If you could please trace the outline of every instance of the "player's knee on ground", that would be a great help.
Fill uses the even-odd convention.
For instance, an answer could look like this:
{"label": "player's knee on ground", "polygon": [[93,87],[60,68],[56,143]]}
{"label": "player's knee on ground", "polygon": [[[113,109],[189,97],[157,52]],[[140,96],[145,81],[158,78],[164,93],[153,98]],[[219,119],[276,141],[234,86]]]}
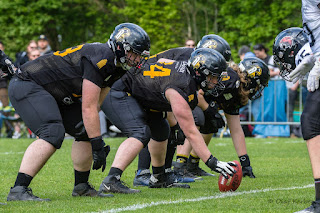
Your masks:
{"label": "player's knee on ground", "polygon": [[65,129],[62,123],[49,123],[44,125],[43,125],[37,133],[36,131],[36,135],[38,135],[40,139],[42,139],[48,142],[53,145],[56,149],[59,149],[61,146],[64,139],[65,133]]}

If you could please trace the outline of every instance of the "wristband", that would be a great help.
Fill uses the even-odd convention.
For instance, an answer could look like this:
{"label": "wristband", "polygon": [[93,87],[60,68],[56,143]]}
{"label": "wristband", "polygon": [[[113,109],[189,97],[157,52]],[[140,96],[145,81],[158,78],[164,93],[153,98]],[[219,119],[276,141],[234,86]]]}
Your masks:
{"label": "wristband", "polygon": [[98,136],[94,138],[90,138],[90,141],[92,146],[92,150],[98,150],[102,149],[105,145],[104,140],[103,142],[102,136]]}

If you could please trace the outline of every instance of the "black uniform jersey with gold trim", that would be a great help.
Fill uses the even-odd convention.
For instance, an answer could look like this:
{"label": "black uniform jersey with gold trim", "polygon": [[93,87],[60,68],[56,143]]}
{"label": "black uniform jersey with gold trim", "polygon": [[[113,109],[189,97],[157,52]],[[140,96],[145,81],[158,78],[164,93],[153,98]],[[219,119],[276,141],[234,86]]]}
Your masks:
{"label": "black uniform jersey with gold trim", "polygon": [[179,92],[179,93],[188,103],[193,110],[198,103],[197,96],[197,86],[195,82],[187,71],[186,62],[174,62],[172,63],[156,63],[152,64],[148,63],[138,72],[130,70],[121,78],[126,87],[128,92],[145,108],[152,109],[160,111],[171,111],[171,107],[168,101],[165,97],[165,92],[168,88],[172,88]]}
{"label": "black uniform jersey with gold trim", "polygon": [[58,103],[66,103],[62,100],[67,97],[76,100],[80,98],[82,94],[82,85],[83,79],[87,79],[102,88],[107,86],[111,86],[110,80],[117,75],[123,76],[124,72],[120,72],[116,69],[115,62],[115,56],[107,43],[88,43],[69,48],[62,51],[57,51],[53,53],[44,55],[23,65],[21,68],[22,73],[18,75],[25,79],[30,79],[41,85],[56,99]]}
{"label": "black uniform jersey with gold trim", "polygon": [[191,54],[194,50],[193,48],[181,47],[177,48],[172,48],[149,57],[148,59],[148,63],[153,63],[157,62],[160,58],[164,58],[179,61],[188,61],[189,57],[190,59]]}
{"label": "black uniform jersey with gold trim", "polygon": [[215,102],[219,104],[219,108],[221,109],[226,113],[232,115],[239,115],[239,110],[242,106],[240,100],[239,89],[240,83],[240,79],[236,71],[235,71],[229,67],[227,69],[227,76],[223,77],[222,81],[225,86],[225,88],[224,92],[217,97],[206,97],[206,99],[214,100]]}

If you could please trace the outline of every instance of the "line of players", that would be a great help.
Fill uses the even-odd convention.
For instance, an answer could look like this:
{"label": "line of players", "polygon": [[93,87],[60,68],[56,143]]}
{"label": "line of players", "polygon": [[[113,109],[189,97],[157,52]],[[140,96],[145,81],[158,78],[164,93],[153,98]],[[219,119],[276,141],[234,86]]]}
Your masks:
{"label": "line of players", "polygon": [[[247,103],[248,99],[253,99],[260,94],[269,79],[268,67],[257,58],[244,59],[239,66],[231,62],[227,63],[230,50],[225,40],[216,35],[214,40],[209,37],[204,37],[203,45],[200,40],[197,48],[186,53],[182,48],[167,51],[163,54],[167,60],[151,63],[153,58],[161,58],[161,53],[151,58],[144,68],[141,63],[143,54],[150,50],[148,45],[138,51],[124,41],[130,36],[130,24],[117,28],[111,36],[107,46],[112,52],[114,60],[98,60],[92,64],[90,57],[80,62],[83,73],[83,67],[89,70],[100,71],[109,61],[108,68],[122,67],[120,73],[110,72],[102,76],[109,84],[103,86],[97,74],[82,73],[74,78],[87,80],[77,93],[82,94],[82,107],[88,95],[84,93],[84,89],[95,91],[87,79],[102,88],[113,85],[102,107],[109,119],[115,123],[119,129],[129,136],[120,146],[108,175],[103,181],[98,192],[88,183],[89,172],[75,170],[76,181],[73,196],[109,196],[100,192],[136,193],[140,191],[126,187],[120,180],[122,173],[140,151],[148,144],[153,172],[148,179],[149,183],[136,185],[148,185],[152,188],[167,187],[189,187],[167,177],[173,172],[165,172],[171,165],[173,153],[176,145],[184,141],[185,149],[181,148],[177,155],[178,164],[173,175],[185,176],[188,169],[196,175],[207,174],[197,166],[201,158],[209,168],[224,175],[233,173],[232,162],[221,162],[211,155],[204,142],[209,142],[214,131],[224,125],[218,111],[218,107],[224,110],[232,134],[233,141],[245,174],[250,177],[254,177],[247,153],[238,115],[239,108]],[[288,80],[298,79],[311,70],[311,80],[308,79],[308,89],[316,92],[306,98],[308,104],[318,93],[319,78],[318,74],[319,60],[317,53],[313,54],[308,44],[319,45],[309,30],[309,44],[301,28],[290,28],[280,33],[275,40],[273,51],[277,64],[282,68],[281,76]],[[56,149],[60,148],[63,139],[39,128],[40,124],[33,125],[29,124],[40,137],[35,146],[45,142],[54,147],[36,168],[29,168],[26,163],[32,154],[31,149],[25,155],[14,187],[12,187],[7,200],[27,200],[48,201],[34,195],[28,186],[33,178]],[[26,112],[20,108],[18,103],[23,97],[15,92],[15,87],[19,89],[22,81],[23,88],[37,88],[28,82],[37,85],[46,85],[31,74],[32,69],[42,70],[31,65],[42,64],[46,59],[57,60],[67,56],[71,58],[75,52],[79,61],[82,45],[38,59],[19,70],[13,72],[3,54],[1,60],[2,70],[10,70],[13,74],[10,97],[23,119],[35,121],[29,117],[23,118]],[[104,169],[107,152],[100,135],[91,128],[89,116],[83,118],[86,131],[74,124],[80,123],[82,119],[81,110],[76,110],[77,123],[74,119],[67,128],[55,133],[63,136],[65,131],[76,137],[76,141],[91,141],[94,169]],[[303,137],[307,140],[308,148],[318,136],[316,122],[310,122],[310,118],[318,113],[313,113],[317,108],[307,104],[302,116]],[[81,95],[73,95],[71,99],[65,99],[63,92],[55,94],[48,87],[36,89],[36,92],[48,91],[58,105],[72,105]],[[309,208],[318,209],[320,195],[318,183],[317,156],[313,157],[312,150],[309,150],[316,186],[316,200]],[[141,162],[149,167],[148,152],[141,152]],[[172,128],[168,151],[166,141],[169,137],[169,124]],[[169,123],[164,115],[171,110],[174,116],[168,116]],[[92,160],[86,160],[86,169],[90,169]],[[197,103],[201,110],[194,110],[192,115],[190,108],[195,108]],[[237,100],[232,108],[227,100]],[[52,82],[58,81],[63,85],[62,79],[48,79]],[[139,167],[136,178],[143,175]],[[204,138],[197,129],[194,122],[199,126]],[[194,149],[188,158],[190,145]],[[94,46],[87,44],[87,50]],[[72,158],[75,164],[76,153]],[[100,103],[96,97],[94,103]],[[201,129],[210,126],[209,130]],[[32,170],[31,176],[27,171]],[[115,81],[122,76],[121,80]]]}

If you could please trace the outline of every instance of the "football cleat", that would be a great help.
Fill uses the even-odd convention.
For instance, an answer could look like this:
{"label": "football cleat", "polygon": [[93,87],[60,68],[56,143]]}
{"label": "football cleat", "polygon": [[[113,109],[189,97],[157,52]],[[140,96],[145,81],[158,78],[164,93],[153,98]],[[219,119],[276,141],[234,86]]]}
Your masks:
{"label": "football cleat", "polygon": [[93,186],[89,183],[88,182],[86,183],[81,183],[76,185],[73,190],[72,195],[73,196],[82,196],[99,197],[113,197],[113,195],[111,194],[105,194],[100,191],[95,190]]}
{"label": "football cleat", "polygon": [[50,201],[50,199],[43,199],[36,196],[32,194],[32,189],[25,186],[17,186],[11,188],[9,193],[7,197],[7,201]]}
{"label": "football cleat", "polygon": [[252,167],[250,166],[244,166],[246,167],[242,167],[242,169],[243,177],[247,176],[251,178],[255,178],[255,175],[253,174]]}
{"label": "football cleat", "polygon": [[168,180],[175,183],[186,183],[195,182],[195,180],[193,178],[187,177],[182,176],[175,171],[170,168],[166,169],[165,171],[167,175]]}
{"label": "football cleat", "polygon": [[294,213],[319,213],[320,211],[320,201],[313,201],[310,207],[307,208],[303,210],[296,212]]}
{"label": "football cleat", "polygon": [[196,176],[190,173],[187,169],[187,163],[180,163],[176,162],[175,164],[174,162],[174,171],[178,174],[183,177],[186,177],[191,178],[195,180],[203,180],[203,178],[199,177]]}
{"label": "football cleat", "polygon": [[149,183],[149,188],[190,188],[190,186],[186,184],[176,183],[169,179],[167,173],[161,173],[159,174],[155,174],[151,175]]}
{"label": "football cleat", "polygon": [[140,170],[142,169],[138,170],[137,169],[136,174],[133,182],[133,186],[149,186],[149,180],[151,176],[150,170],[148,169]]}
{"label": "football cleat", "polygon": [[195,176],[214,176],[216,175],[207,172],[200,168],[198,164],[192,163],[187,163],[187,168],[188,172],[189,172]]}
{"label": "football cleat", "polygon": [[120,176],[108,175],[103,181],[101,185],[99,190],[103,192],[112,193],[121,193],[126,194],[139,193],[140,191],[141,190],[131,189],[127,186],[127,184],[120,180]]}

